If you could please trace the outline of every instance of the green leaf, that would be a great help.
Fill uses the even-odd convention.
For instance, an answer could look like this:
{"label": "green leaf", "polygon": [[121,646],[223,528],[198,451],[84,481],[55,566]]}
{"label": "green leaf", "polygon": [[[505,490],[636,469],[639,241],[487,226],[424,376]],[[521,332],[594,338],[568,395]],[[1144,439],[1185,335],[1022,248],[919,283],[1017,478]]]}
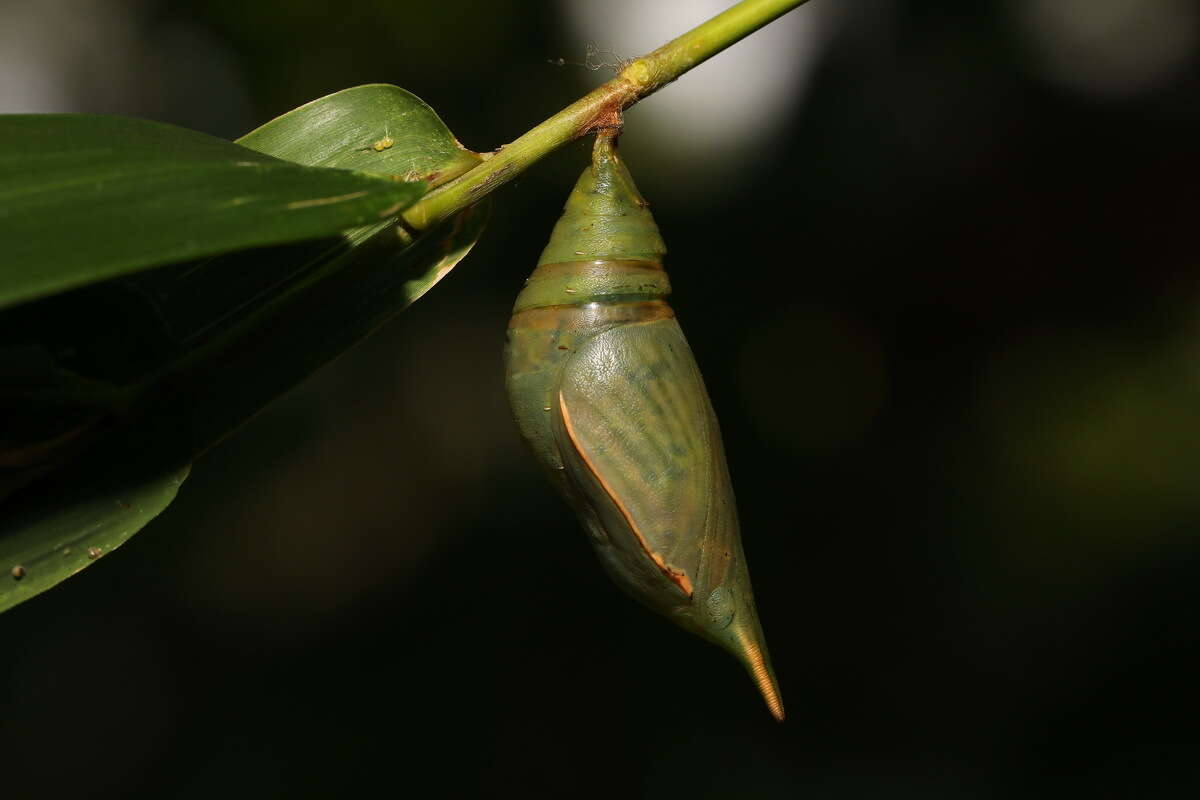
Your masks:
{"label": "green leaf", "polygon": [[[31,570],[29,553],[52,553],[73,523],[81,536],[99,524],[121,527],[125,538],[171,501],[173,489],[152,514],[136,517],[121,505],[138,490],[160,484],[143,477],[171,475],[271,401],[420,297],[464,257],[481,235],[487,216],[486,206],[473,206],[416,240],[390,220],[318,239],[236,252],[139,272],[0,311],[0,518],[21,520],[0,526],[0,556],[26,570],[13,589],[24,600],[92,561],[56,572]],[[444,181],[477,165],[482,158],[462,148],[436,114],[416,97],[396,87],[377,85],[345,90],[287,113],[240,140],[267,155],[385,175]],[[386,137],[391,147],[373,147]]]}
{"label": "green leaf", "polygon": [[239,139],[237,143],[276,157],[312,166],[333,167],[439,183],[463,173],[482,162],[480,155],[463,147],[431,108],[414,95],[398,87],[384,84],[371,84],[343,90],[319,99],[286,113]]}
{"label": "green leaf", "polygon": [[188,467],[154,478],[140,481],[115,493],[80,498],[77,502],[56,509],[48,515],[24,516],[0,526],[0,611],[4,611],[49,588],[83,569],[122,544],[170,504],[188,473]]}
{"label": "green leaf", "polygon": [[0,117],[0,237],[4,251],[0,259],[0,308],[164,263],[248,247],[310,239],[391,216],[423,195],[425,187],[350,171],[304,167],[231,142],[157,122],[122,117],[73,115],[16,115]]}
{"label": "green leaf", "polygon": [[[274,399],[425,294],[469,252],[483,231],[488,216],[486,205],[470,208],[413,241],[404,229],[390,222],[351,230],[336,239],[232,255],[132,277],[139,296],[152,298],[154,318],[170,327],[169,338],[187,347],[149,382],[162,392],[144,391],[152,406],[148,416],[163,421],[169,430],[146,447],[167,451],[176,459],[201,452]],[[239,140],[243,145],[307,164],[340,167],[438,182],[461,174],[483,161],[479,155],[464,148],[430,107],[410,93],[393,85],[374,84],[340,91],[282,115]]]}

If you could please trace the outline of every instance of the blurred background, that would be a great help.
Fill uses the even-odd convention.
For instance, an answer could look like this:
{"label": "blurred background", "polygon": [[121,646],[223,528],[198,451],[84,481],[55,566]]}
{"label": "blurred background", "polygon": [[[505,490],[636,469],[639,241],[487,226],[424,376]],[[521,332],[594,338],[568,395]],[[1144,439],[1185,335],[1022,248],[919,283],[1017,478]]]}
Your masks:
{"label": "blurred background", "polygon": [[[289,394],[196,465],[176,504],[117,554],[0,619],[0,761],[6,794],[90,797],[332,797],[379,791],[436,796],[850,798],[1193,798],[1200,789],[1200,619],[1200,275],[1200,7],[1189,0],[815,0],[631,110],[622,148],[666,238],[677,312],[698,357],[722,423],[760,610],[790,717],[777,726],[734,661],[643,611],[608,583],[573,517],[536,472],[508,417],[500,355],[510,304],[537,258],[590,146],[577,142],[499,191],[490,228],[472,255],[415,307]],[[486,151],[506,142],[612,75],[612,64],[650,49],[729,5],[729,0],[0,0],[0,112],[85,111],[149,117],[233,138],[306,101],[359,83],[395,82],[428,101],[469,148]]]}

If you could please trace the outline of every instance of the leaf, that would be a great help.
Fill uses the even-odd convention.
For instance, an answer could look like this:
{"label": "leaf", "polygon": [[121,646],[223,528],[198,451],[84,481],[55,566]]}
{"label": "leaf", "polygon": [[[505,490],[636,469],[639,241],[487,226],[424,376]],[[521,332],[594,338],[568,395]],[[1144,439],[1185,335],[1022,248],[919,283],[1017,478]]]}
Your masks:
{"label": "leaf", "polygon": [[116,493],[82,498],[76,502],[35,518],[21,517],[0,527],[0,611],[6,610],[70,577],[121,545],[170,504],[188,473],[187,467],[144,481]]}
{"label": "leaf", "polygon": [[365,173],[307,167],[204,134],[156,122],[112,116],[40,115],[0,116],[0,240],[5,248],[0,258],[0,308],[160,264],[238,249],[314,238],[391,216],[424,194],[424,185],[386,180]]}
{"label": "leaf", "polygon": [[[487,216],[486,206],[473,206],[416,240],[390,220],[319,239],[236,252],[144,271],[0,310],[0,515],[19,513],[21,523],[0,524],[0,555],[20,562],[28,551],[51,552],[66,530],[49,523],[75,521],[81,534],[92,524],[114,526],[134,520],[117,501],[150,484],[143,476],[173,474],[272,400],[420,297],[464,257],[481,235]],[[269,155],[386,175],[418,175],[431,181],[446,180],[480,163],[481,157],[464,149],[428,105],[397,87],[377,85],[345,90],[287,113],[239,140]],[[47,582],[26,582],[35,574],[27,567],[19,587],[22,599],[50,587],[70,570]],[[75,509],[93,509],[96,518],[73,513]],[[373,148],[385,136],[393,141],[391,147]],[[123,528],[125,538],[137,528]]]}
{"label": "leaf", "polygon": [[284,114],[237,140],[239,144],[279,158],[313,166],[334,167],[402,177],[406,180],[440,182],[459,175],[482,162],[479,155],[463,147],[431,108],[414,95],[398,87],[384,84],[371,84],[343,90],[311,102]]}
{"label": "leaf", "polygon": [[[153,317],[170,327],[170,340],[184,344],[185,350],[154,377],[162,392],[152,398],[150,416],[167,420],[170,431],[148,446],[157,450],[172,442],[181,444],[180,455],[200,453],[268,403],[423,295],[467,254],[481,234],[487,219],[486,205],[469,208],[413,242],[405,230],[389,222],[348,231],[338,239],[237,254],[133,277],[139,296],[153,300]],[[310,163],[437,181],[449,180],[482,162],[481,156],[464,148],[431,108],[412,94],[394,86],[377,84],[343,90],[282,115],[238,141],[273,155]],[[233,286],[241,286],[233,297],[227,295]]]}

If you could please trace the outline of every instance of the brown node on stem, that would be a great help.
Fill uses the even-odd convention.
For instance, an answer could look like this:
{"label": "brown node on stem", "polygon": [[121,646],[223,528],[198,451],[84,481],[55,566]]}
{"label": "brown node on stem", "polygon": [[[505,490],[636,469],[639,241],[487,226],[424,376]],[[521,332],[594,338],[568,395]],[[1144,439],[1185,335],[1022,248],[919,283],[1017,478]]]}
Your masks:
{"label": "brown node on stem", "polygon": [[612,102],[607,102],[597,113],[592,122],[588,127],[587,132],[607,130],[612,130],[618,133],[623,129],[623,117],[622,108],[619,100],[615,99]]}

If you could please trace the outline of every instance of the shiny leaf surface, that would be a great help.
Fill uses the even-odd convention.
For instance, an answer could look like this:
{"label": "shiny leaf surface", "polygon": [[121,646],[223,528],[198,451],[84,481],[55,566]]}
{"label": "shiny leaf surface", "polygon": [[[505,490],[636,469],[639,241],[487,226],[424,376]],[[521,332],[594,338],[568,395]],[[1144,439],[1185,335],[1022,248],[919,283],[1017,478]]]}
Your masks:
{"label": "shiny leaf surface", "polygon": [[415,201],[425,190],[424,184],[395,181],[342,169],[314,169],[200,133],[152,121],[110,116],[65,114],[0,116],[0,239],[5,243],[0,262],[0,308],[166,263],[239,249],[333,235],[346,228],[383,219]]}

